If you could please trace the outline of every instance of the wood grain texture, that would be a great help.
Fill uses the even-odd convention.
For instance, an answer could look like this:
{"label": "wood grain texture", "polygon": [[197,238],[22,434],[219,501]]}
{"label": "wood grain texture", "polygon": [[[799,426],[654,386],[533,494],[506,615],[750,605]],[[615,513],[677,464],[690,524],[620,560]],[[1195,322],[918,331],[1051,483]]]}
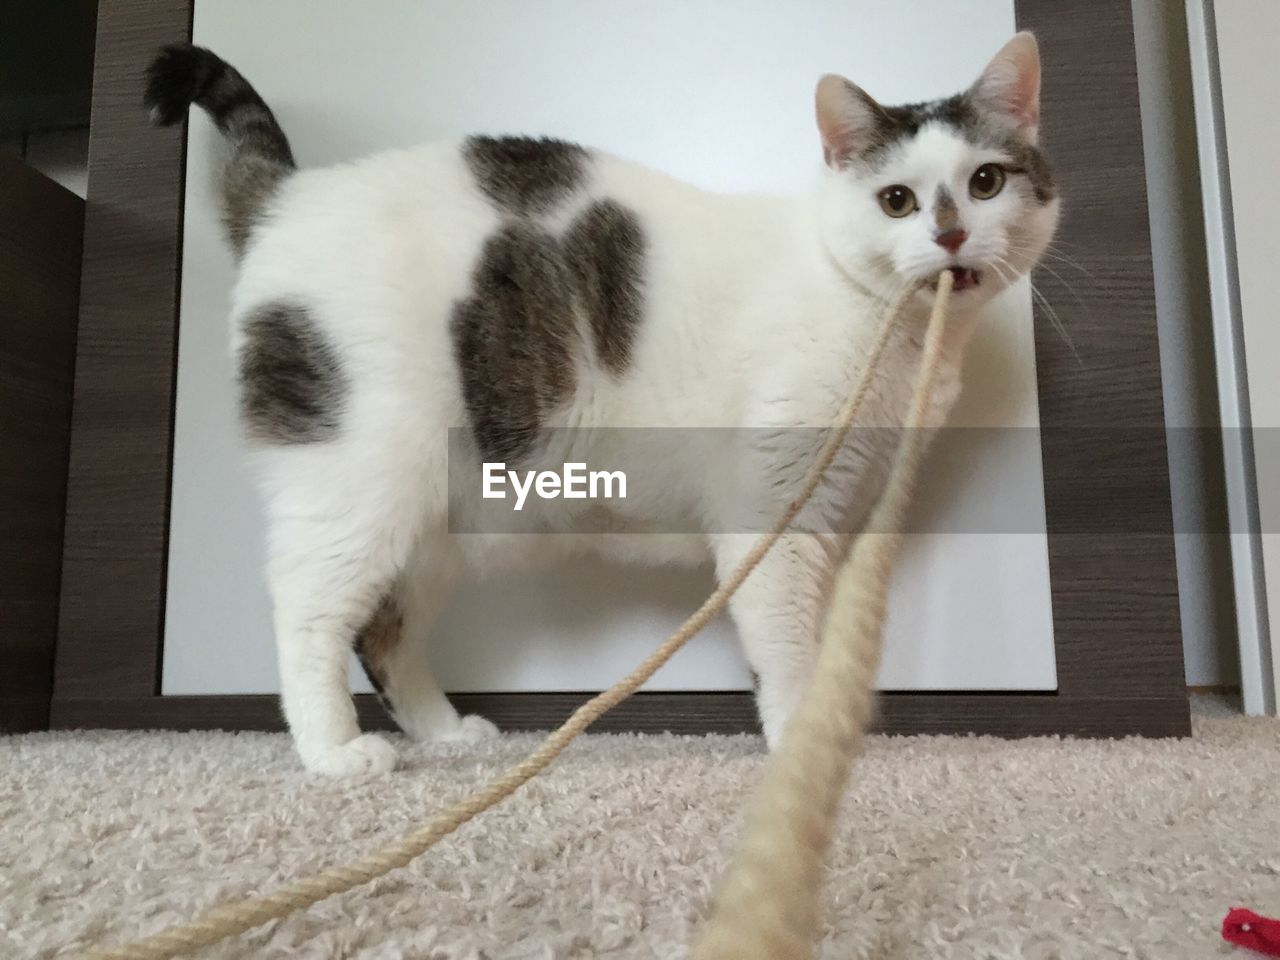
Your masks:
{"label": "wood grain texture", "polygon": [[[1058,338],[1042,308],[1035,315],[1043,442],[1059,694],[891,694],[883,698],[882,725],[892,732],[1078,733],[1096,735],[1188,733],[1174,563],[1134,48],[1129,5],[1075,0],[1016,0],[1018,23],[1039,33],[1045,62],[1044,135],[1067,197],[1060,247],[1081,269],[1053,262],[1036,276],[1037,285],[1070,329],[1079,358]],[[159,697],[159,690],[181,216],[182,137],[176,131],[150,131],[137,108],[138,72],[154,45],[188,36],[192,0],[103,0],[94,111],[84,310],[73,449],[66,590],[53,719],[57,725],[279,727],[274,697]],[[605,729],[741,730],[755,726],[747,695],[647,693],[607,720]],[[547,727],[586,695],[578,694],[458,695],[464,709],[479,709],[511,728]],[[1119,425],[1135,428],[1132,441],[1119,446],[1082,444],[1081,431]],[[1126,529],[1100,533],[1089,503],[1104,489]],[[362,716],[379,716],[374,700],[361,699]]]}
{"label": "wood grain texture", "polygon": [[191,3],[147,0],[103,0],[99,6],[81,297],[55,701],[77,697],[140,697],[157,693],[167,540],[184,148],[182,130],[151,128],[141,104],[144,68],[160,45],[190,38]]}
{"label": "wood grain texture", "polygon": [[[1067,326],[1071,344],[1055,329],[1043,304],[1036,304],[1036,348],[1055,639],[1060,699],[1155,698],[1177,714],[1170,719],[1183,733],[1190,730],[1186,701],[1159,355],[1132,17],[1128,3],[1101,4],[1087,0],[1016,0],[1018,25],[1036,31],[1043,59],[1042,138],[1056,168],[1064,200],[1064,214],[1054,251],[1072,262],[1049,258],[1033,281]],[[1100,503],[1120,521],[1109,533],[1089,524]],[[1117,443],[1121,428],[1131,442]]]}
{"label": "wood grain texture", "polygon": [[[901,693],[881,696],[876,731],[896,735],[935,734],[978,734],[1008,737],[1066,735],[1100,738],[1124,736],[1175,737],[1186,733],[1179,718],[1188,701],[1185,694],[1173,700],[1126,697],[1071,700],[1050,694]],[[135,701],[116,699],[74,701],[66,705],[62,725],[127,729],[214,729],[284,731],[278,698],[268,695],[150,697]],[[592,726],[591,733],[622,732],[697,734],[759,733],[753,696],[745,692],[638,693]],[[562,723],[591,693],[451,694],[451,699],[461,712],[483,714],[506,731],[548,730]],[[357,695],[357,710],[364,729],[395,729],[374,695]]]}
{"label": "wood grain texture", "polygon": [[0,731],[41,729],[47,726],[52,688],[61,568],[84,209],[84,201],[9,154],[0,154]]}

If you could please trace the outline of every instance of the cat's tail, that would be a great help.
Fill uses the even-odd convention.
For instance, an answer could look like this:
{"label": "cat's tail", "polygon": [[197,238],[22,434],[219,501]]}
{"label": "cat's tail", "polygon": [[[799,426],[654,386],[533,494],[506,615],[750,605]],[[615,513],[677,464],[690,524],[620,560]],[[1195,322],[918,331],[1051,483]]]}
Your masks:
{"label": "cat's tail", "polygon": [[238,254],[242,253],[255,224],[263,218],[265,209],[281,182],[297,169],[287,137],[264,100],[235,68],[207,49],[189,44],[166,46],[148,67],[144,102],[154,123],[165,127],[181,121],[193,102],[203,108],[230,143],[233,151],[222,172],[220,184],[223,220],[231,244]]}

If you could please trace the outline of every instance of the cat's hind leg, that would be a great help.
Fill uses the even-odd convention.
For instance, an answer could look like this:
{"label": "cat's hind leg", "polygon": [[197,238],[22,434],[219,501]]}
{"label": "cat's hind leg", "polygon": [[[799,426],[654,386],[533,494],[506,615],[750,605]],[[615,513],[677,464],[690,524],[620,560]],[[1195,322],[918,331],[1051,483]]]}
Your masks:
{"label": "cat's hind leg", "polygon": [[400,728],[413,739],[422,742],[477,741],[497,736],[497,727],[478,715],[460,716],[435,679],[429,661],[428,634],[448,596],[454,577],[455,560],[446,544],[433,537],[418,549],[423,558],[412,564],[393,592],[388,593],[367,625],[356,637],[356,652],[379,697]]}
{"label": "cat's hind leg", "polygon": [[387,772],[396,764],[394,748],[378,734],[361,734],[349,688],[349,661],[357,640],[385,629],[395,608],[395,593],[420,535],[425,509],[421,483],[411,482],[420,472],[407,463],[369,451],[334,446],[272,451],[266,458],[268,535],[267,581],[273,604],[283,710],[300,757],[309,771],[338,776]]}
{"label": "cat's hind leg", "polygon": [[308,771],[339,777],[389,772],[396,764],[395,750],[385,738],[375,734],[361,734],[349,688],[348,662],[355,637],[383,615],[385,594],[396,573],[390,564],[369,563],[365,557],[378,551],[376,545],[365,542],[357,546],[339,534],[324,536],[318,532],[311,538],[294,537],[296,547],[272,559],[267,570],[273,599],[282,707],[298,753]]}

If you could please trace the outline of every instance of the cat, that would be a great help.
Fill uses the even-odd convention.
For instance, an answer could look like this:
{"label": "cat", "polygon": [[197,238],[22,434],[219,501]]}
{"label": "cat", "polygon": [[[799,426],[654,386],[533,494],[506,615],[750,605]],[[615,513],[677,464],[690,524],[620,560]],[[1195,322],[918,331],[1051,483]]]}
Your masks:
{"label": "cat", "polygon": [[[267,519],[267,581],[273,605],[284,714],[304,766],[335,777],[390,771],[397,755],[387,738],[359,730],[346,670],[353,648],[395,722],[414,739],[472,741],[497,733],[485,718],[458,715],[431,674],[426,637],[456,578],[584,551],[650,564],[713,564],[723,578],[796,492],[818,448],[827,429],[865,366],[870,343],[893,301],[908,297],[857,427],[901,424],[918,360],[931,279],[950,269],[955,281],[944,380],[930,423],[940,426],[959,391],[964,346],[984,304],[1035,266],[1055,231],[1060,203],[1050,164],[1038,145],[1040,60],[1033,35],[1019,32],[997,53],[970,89],[934,102],[884,107],[847,79],[825,75],[815,89],[822,162],[816,189],[801,197],[714,194],[600,151],[549,138],[479,136],[383,153],[324,169],[298,170],[285,134],[263,99],[236,70],[207,49],[189,45],[165,48],[150,66],[145,101],[155,124],[177,124],[194,102],[205,110],[230,143],[220,185],[224,226],[240,265],[231,314],[241,416]],[[813,504],[733,598],[730,609],[757,686],[758,711],[767,743],[775,746],[809,676],[832,573],[884,480],[893,431],[855,431]],[[530,497],[516,517],[556,536],[530,536],[505,526],[481,495],[480,462],[523,470],[572,459],[610,470],[628,464],[629,495],[607,506],[608,524],[592,527],[599,503]],[[689,426],[720,428],[638,453],[624,439],[635,426],[670,439]],[[474,483],[456,480],[458,466],[476,469]]]}

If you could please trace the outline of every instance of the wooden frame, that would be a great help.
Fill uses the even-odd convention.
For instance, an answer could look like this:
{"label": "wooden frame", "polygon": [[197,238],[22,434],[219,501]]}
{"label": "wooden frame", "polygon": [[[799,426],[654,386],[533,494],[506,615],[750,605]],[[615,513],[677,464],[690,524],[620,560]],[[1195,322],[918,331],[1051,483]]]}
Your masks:
{"label": "wooden frame", "polygon": [[[882,696],[881,727],[892,732],[972,732],[1001,734],[1186,735],[1190,729],[1183,668],[1132,22],[1129,6],[1077,0],[1015,0],[1019,25],[1038,32],[1045,60],[1044,128],[1068,202],[1060,238],[1088,274],[1069,298],[1060,280],[1047,272],[1036,280],[1049,302],[1071,311],[1080,363],[1037,311],[1036,334],[1058,690],[1047,694],[899,693]],[[142,67],[157,46],[190,37],[191,0],[103,0],[100,9],[61,625],[52,718],[55,726],[280,728],[275,697],[229,696],[169,697],[159,695],[175,375],[185,138],[181,130],[153,131],[139,107]],[[684,732],[754,730],[756,719],[749,694],[640,694],[600,724],[599,729],[665,729]],[[546,728],[587,697],[585,693],[458,695],[455,700],[511,729]],[[1099,531],[1091,524],[1089,492],[1107,489],[1111,514],[1133,519],[1126,533]],[[1079,431],[1119,425],[1132,433],[1120,457],[1079,442]],[[371,698],[360,698],[365,721],[386,720]]]}

